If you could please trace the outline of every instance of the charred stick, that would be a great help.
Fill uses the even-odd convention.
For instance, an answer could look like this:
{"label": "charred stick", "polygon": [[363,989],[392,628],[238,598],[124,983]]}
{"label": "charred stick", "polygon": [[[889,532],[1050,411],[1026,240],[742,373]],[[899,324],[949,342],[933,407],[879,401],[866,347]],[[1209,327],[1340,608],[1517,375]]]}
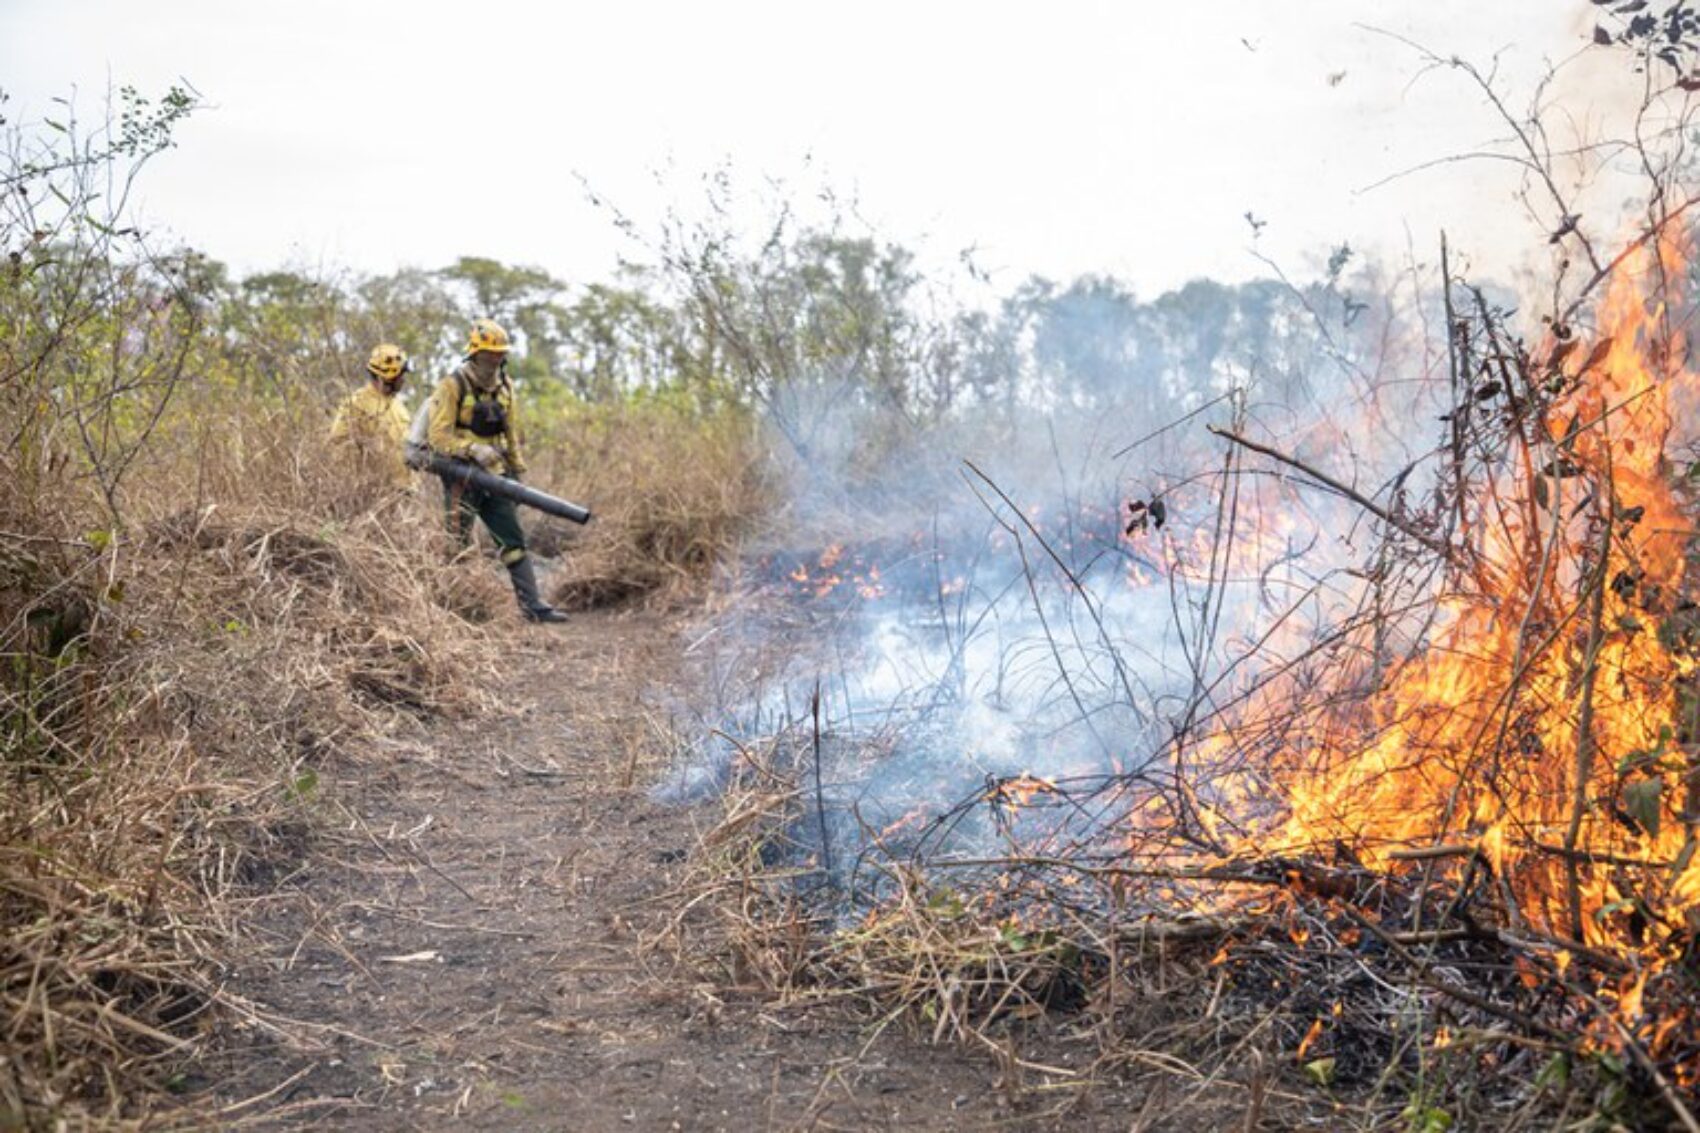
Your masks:
{"label": "charred stick", "polygon": [[1210,432],[1228,441],[1282,463],[1310,478],[1319,485],[1342,496],[1413,539],[1426,548],[1455,566],[1462,568],[1466,565],[1459,558],[1455,549],[1418,528],[1409,521],[1396,515],[1350,486],[1280,451],[1214,425],[1209,425]]}
{"label": "charred stick", "polygon": [[[1173,774],[1177,801],[1192,812],[1185,817],[1192,826],[1207,834],[1208,828],[1200,818],[1201,810],[1186,778],[1185,747],[1182,737],[1189,733],[1210,691],[1203,672],[1208,654],[1213,650],[1225,595],[1228,549],[1238,517],[1240,478],[1234,475],[1236,450],[1231,445],[1223,454],[1222,479],[1219,490],[1206,586],[1198,616],[1197,639],[1188,645],[1179,603],[1175,600],[1176,580],[1172,572],[1169,581],[1172,607],[1175,611],[1175,624],[1192,673],[1192,685],[1184,717],[1175,727]],[[1243,404],[1236,403],[1236,424],[1243,413]],[[1223,576],[1219,591],[1217,575],[1219,560]]]}
{"label": "charred stick", "polygon": [[1440,242],[1444,312],[1447,323],[1446,334],[1453,399],[1452,411],[1448,416],[1451,435],[1450,444],[1453,468],[1453,491],[1456,508],[1456,531],[1463,532],[1467,527],[1465,480],[1465,414],[1471,400],[1467,388],[1467,343],[1463,339],[1463,326],[1457,318],[1453,302],[1447,237],[1442,231]]}
{"label": "charred stick", "polygon": [[1111,454],[1110,460],[1119,460],[1152,439],[1189,421],[1228,398],[1235,396],[1236,390],[1230,390],[1215,397],[1180,417],[1148,433]]}
{"label": "charred stick", "polygon": [[1653,1080],[1667,1106],[1688,1133],[1700,1133],[1700,1123],[1683,1101],[1646,1049],[1623,1023],[1616,1012],[1582,987],[1566,982],[1567,989],[1587,1002],[1616,1032],[1624,1046]]}
{"label": "charred stick", "polygon": [[1631,971],[1631,966],[1620,958],[1593,948],[1578,941],[1537,932],[1531,929],[1515,931],[1498,930],[1492,935],[1502,944],[1534,956],[1539,956],[1562,950],[1570,953],[1574,960],[1620,976]]}
{"label": "charred stick", "polygon": [[813,768],[816,807],[821,839],[821,853],[822,863],[829,885],[834,876],[829,828],[825,810],[822,771],[822,755],[823,751],[820,707],[821,695],[818,680],[811,697]]}
{"label": "charred stick", "polygon": [[1641,859],[1610,853],[1586,850],[1538,841],[1527,842],[1529,850],[1559,857],[1581,864],[1603,864],[1642,869],[1666,869],[1672,866],[1673,862],[1661,859]]}
{"label": "charred stick", "polygon": [[1486,935],[1474,929],[1459,927],[1458,928],[1434,929],[1410,932],[1390,933],[1390,939],[1401,945],[1415,945],[1441,943],[1465,939],[1476,939]]}
{"label": "charred stick", "polygon": [[[1033,608],[1060,678],[1085,725],[1106,756],[1113,755],[1114,749],[1097,727],[1064,660],[1037,588],[1037,582],[1021,530],[1007,520],[979,493],[970,480],[969,485],[995,520],[1013,539]],[[997,484],[970,462],[964,463],[1015,514],[1069,581],[1080,593],[1106,644],[1111,646],[1110,656],[1118,672],[1126,680],[1121,659],[1085,589],[1008,496]],[[1130,707],[1134,703],[1130,685],[1127,689]]]}
{"label": "charred stick", "polygon": [[1412,968],[1412,975],[1420,983],[1457,1001],[1512,1023],[1527,1032],[1560,1041],[1566,1038],[1563,1033],[1523,1013],[1459,987],[1432,974],[1426,962],[1413,955],[1396,937],[1374,921],[1349,906],[1342,905],[1342,910],[1353,922],[1382,941],[1394,955]]}
{"label": "charred stick", "polygon": [[[1599,666],[1599,652],[1603,643],[1604,600],[1614,522],[1615,497],[1605,502],[1597,562],[1589,582],[1589,633],[1584,658],[1574,771],[1573,796],[1570,819],[1564,838],[1564,849],[1572,854],[1576,850],[1586,812],[1595,753],[1594,729],[1595,691]],[[1566,857],[1566,877],[1572,936],[1584,940],[1580,861],[1573,857]],[[1610,471],[1608,467],[1604,481],[1610,484]]]}
{"label": "charred stick", "polygon": [[[1143,718],[1126,667],[1116,643],[1104,622],[1102,612],[1089,591],[1040,531],[999,485],[971,461],[964,461],[965,466],[989,488],[1009,509],[1050,559],[1081,601],[1096,629],[1101,643],[1105,648],[1125,696],[1127,707]],[[1018,532],[993,509],[987,508],[1000,525],[1015,538],[1023,559],[1023,565],[1031,590],[1032,578]]]}
{"label": "charred stick", "polygon": [[[1510,110],[1494,86],[1491,74],[1485,74],[1473,64],[1456,56],[1442,58],[1401,36],[1391,36],[1416,48],[1435,66],[1448,66],[1463,71],[1480,89],[1482,94],[1520,143],[1525,156],[1518,162],[1537,177],[1545,187],[1561,218],[1579,218],[1580,213],[1566,197],[1557,182],[1543,124],[1537,119],[1530,123]],[[1585,231],[1571,223],[1568,234],[1573,234],[1596,273],[1605,269]]]}
{"label": "charred stick", "polygon": [[1314,864],[1278,859],[1202,867],[1179,867],[1096,865],[1069,858],[1033,855],[1009,855],[1000,857],[942,858],[929,863],[935,868],[1053,868],[1093,878],[1136,878],[1162,880],[1183,880],[1275,886],[1309,891],[1330,898],[1347,899],[1355,894],[1358,882],[1370,875],[1359,871],[1328,870]]}
{"label": "charred stick", "polygon": [[1700,194],[1686,200],[1679,206],[1665,214],[1657,224],[1651,225],[1635,239],[1627,244],[1612,260],[1596,268],[1595,272],[1579,289],[1572,301],[1558,318],[1561,323],[1569,323],[1587,302],[1593,290],[1646,245],[1662,234],[1666,227],[1678,219],[1700,202]]}
{"label": "charred stick", "polygon": [[1473,844],[1440,844],[1423,847],[1415,847],[1390,851],[1387,856],[1393,861],[1424,861],[1457,857],[1475,856],[1480,854],[1480,848]]}

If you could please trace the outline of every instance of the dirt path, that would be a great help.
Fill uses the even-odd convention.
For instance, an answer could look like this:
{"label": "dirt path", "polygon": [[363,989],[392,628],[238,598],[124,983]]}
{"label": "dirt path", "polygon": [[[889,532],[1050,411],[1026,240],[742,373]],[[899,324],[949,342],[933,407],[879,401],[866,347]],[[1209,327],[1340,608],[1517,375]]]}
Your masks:
{"label": "dirt path", "polygon": [[[699,816],[652,802],[646,792],[667,758],[651,722],[653,698],[675,671],[676,638],[656,617],[596,614],[556,629],[527,629],[515,644],[510,677],[524,711],[491,724],[437,723],[391,743],[333,791],[323,848],[250,917],[265,945],[231,989],[260,1005],[263,1018],[216,1087],[225,1100],[250,1103],[236,1115],[272,1127],[403,1129],[642,1129],[729,1130],[1038,1127],[1006,1106],[992,1059],[953,1047],[933,1047],[888,1031],[874,1041],[850,1020],[788,1010],[693,982],[641,947],[642,934],[662,918]],[[1127,1128],[1128,1117],[1100,1113],[1070,1126]],[[294,1020],[273,1032],[265,1018]]]}

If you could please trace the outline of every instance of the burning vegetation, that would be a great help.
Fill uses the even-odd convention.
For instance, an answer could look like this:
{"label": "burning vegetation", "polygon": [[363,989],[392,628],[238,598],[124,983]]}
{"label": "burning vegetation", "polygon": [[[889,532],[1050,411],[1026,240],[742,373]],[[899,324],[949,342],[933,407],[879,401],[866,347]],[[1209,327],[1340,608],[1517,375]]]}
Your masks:
{"label": "burning vegetation", "polygon": [[[977,542],[925,532],[765,559],[766,594],[816,610],[793,625],[861,627],[816,662],[830,675],[800,690],[776,676],[752,694],[764,706],[731,722],[716,778],[729,794],[727,817],[698,862],[702,883],[739,900],[679,921],[679,941],[710,939],[735,972],[804,998],[849,999],[997,1052],[1006,1082],[1074,1092],[1101,1078],[1181,1078],[1204,1113],[1226,1079],[1242,1090],[1221,1112],[1348,1105],[1360,1121],[1434,1130],[1496,1114],[1532,1129],[1583,1111],[1638,1126],[1673,1121],[1689,1129],[1700,1070],[1696,951],[1700,914],[1696,826],[1700,795],[1692,468],[1682,457],[1697,397],[1686,340],[1685,259],[1674,225],[1633,242],[1599,279],[1599,295],[1527,342],[1481,290],[1444,276],[1445,368],[1427,381],[1373,388],[1356,413],[1271,436],[1230,390],[1209,430],[1217,471],[1157,478],[1166,486],[1123,505],[1070,506],[1046,517],[969,465],[987,520]],[[1090,1066],[1037,1067],[1018,1055],[1022,1027],[1085,1013],[1101,1042]],[[1332,472],[1353,439],[1402,432],[1374,491]]]}
{"label": "burning vegetation", "polygon": [[[1613,275],[1591,343],[1563,327],[1529,357],[1512,342],[1489,341],[1489,369],[1457,409],[1457,483],[1445,485],[1454,522],[1435,610],[1419,648],[1389,660],[1376,657],[1372,643],[1346,639],[1335,645],[1338,700],[1298,711],[1286,677],[1269,682],[1238,717],[1203,740],[1197,757],[1211,766],[1255,752],[1258,768],[1242,785],[1224,780],[1224,800],[1278,792],[1289,804],[1276,824],[1251,822],[1238,843],[1251,853],[1314,853],[1338,844],[1370,868],[1384,868],[1412,855],[1472,858],[1497,879],[1505,922],[1658,970],[1695,926],[1691,773],[1695,705],[1692,601],[1684,584],[1693,530],[1665,452],[1675,403],[1691,390],[1685,343],[1669,312],[1669,281],[1682,273],[1676,251],[1667,245],[1631,254]],[[1432,531],[1446,528],[1432,512],[1417,521]]]}
{"label": "burning vegetation", "polygon": [[[1455,351],[1479,368],[1462,373],[1431,506],[1403,517],[1408,542],[1442,540],[1430,556],[1408,555],[1403,570],[1434,557],[1433,602],[1407,649],[1389,656],[1385,616],[1352,626],[1294,668],[1274,676],[1216,726],[1179,741],[1211,801],[1171,814],[1171,834],[1244,863],[1284,862],[1298,897],[1340,912],[1385,942],[1492,941],[1519,977],[1510,1017],[1538,1032],[1585,1035],[1581,1049],[1630,1057],[1662,1088],[1693,1089],[1700,1077],[1692,954],[1700,918],[1695,819],[1694,603],[1684,577],[1693,541],[1691,512],[1678,492],[1687,472],[1668,458],[1674,410],[1694,392],[1674,283],[1684,272],[1674,241],[1633,248],[1614,269],[1590,334],[1559,326],[1533,351],[1507,336],[1496,319],[1455,323]],[[1376,888],[1401,892],[1394,918]]]}
{"label": "burning vegetation", "polygon": [[584,538],[537,529],[563,607],[709,598],[681,651],[705,690],[668,795],[716,807],[666,929],[645,941],[710,978],[986,1051],[1010,1106],[1041,1121],[1075,1114],[1108,1082],[1151,1099],[1136,1128],[1183,1114],[1195,1126],[1700,1128],[1700,597],[1695,580],[1700,382],[1690,359],[1691,208],[1661,183],[1649,221],[1613,261],[1597,257],[1579,213],[1559,198],[1550,239],[1595,270],[1541,322],[1451,270],[1348,277],[1341,247],[1321,283],[1198,284],[1145,304],[1108,279],[1026,283],[1000,310],[922,319],[923,285],[903,248],[781,225],[748,256],[728,234],[671,221],[633,287],[591,288],[570,308],[548,275],[482,260],[338,288],[282,272],[234,283],[199,255],[154,255],[101,187],[164,149],[189,103],[180,91],[148,117],[131,92],[116,142],[14,160],[0,226],[11,260],[0,289],[0,418],[17,442],[0,457],[0,647],[6,747],[0,759],[0,1018],[21,1055],[0,1057],[0,1122],[149,1119],[186,1085],[209,1122],[247,1112],[188,1073],[258,1011],[225,986],[246,937],[237,911],[310,856],[321,780],[392,732],[447,715],[489,713],[504,633],[499,603],[440,541],[437,515],[418,498],[373,497],[320,427],[377,326],[428,357],[466,289],[503,295],[524,336],[544,479],[582,486],[600,521]]}

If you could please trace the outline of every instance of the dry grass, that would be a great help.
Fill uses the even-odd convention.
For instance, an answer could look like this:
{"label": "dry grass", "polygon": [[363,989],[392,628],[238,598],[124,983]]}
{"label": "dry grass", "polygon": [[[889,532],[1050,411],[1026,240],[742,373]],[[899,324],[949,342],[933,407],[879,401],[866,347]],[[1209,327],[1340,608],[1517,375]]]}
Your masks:
{"label": "dry grass", "polygon": [[[1013,1111],[1032,1121],[1068,1121],[1100,1086],[1156,1085],[1160,1094],[1177,1075],[1192,1086],[1185,1123],[1134,1128],[1232,1128],[1229,1116],[1245,1113],[1243,1082],[1215,1079],[1180,1055],[1220,1037],[1221,1021],[1197,1016],[1211,1005],[1212,957],[1228,927],[1212,917],[1109,923],[1073,913],[1081,893],[1048,907],[1064,919],[1041,925],[1029,918],[1045,898],[992,886],[954,883],[925,869],[866,858],[883,894],[876,905],[848,912],[841,893],[823,887],[821,872],[793,836],[810,822],[812,804],[798,736],[778,736],[740,748],[730,783],[696,849],[673,916],[648,943],[709,983],[766,995],[789,1007],[842,1012],[867,1028],[869,1045],[888,1028],[901,1028],[918,1042],[959,1044],[986,1057],[995,1068],[998,1088]],[[1058,1035],[1056,1023],[1097,1036],[1096,1057],[1058,1059]]]}
{"label": "dry grass", "polygon": [[[198,385],[182,392],[136,460],[115,525],[75,459],[38,459],[54,445],[49,433],[28,475],[0,474],[0,697],[4,698],[0,804],[0,1127],[202,1123],[217,1116],[172,1096],[238,1018],[258,1022],[222,985],[243,936],[239,899],[270,892],[311,861],[336,774],[382,750],[370,741],[430,717],[491,711],[500,641],[518,626],[510,585],[485,548],[458,556],[443,533],[436,483],[419,482],[413,495],[389,491],[324,437],[325,411],[320,401]],[[537,483],[596,505],[598,522],[569,546],[529,514],[526,523],[541,554],[566,552],[557,590],[569,606],[680,592],[710,575],[763,501],[745,424],[728,414],[699,429],[687,413],[631,407],[580,411],[564,428],[532,438]]]}
{"label": "dry grass", "polygon": [[567,408],[546,433],[548,458],[535,462],[534,483],[592,508],[596,519],[580,531],[556,520],[534,526],[533,543],[544,555],[563,554],[551,600],[564,608],[583,608],[654,597],[669,599],[696,592],[726,564],[734,561],[742,539],[773,506],[772,493],[763,476],[758,433],[746,414],[729,410],[700,415],[693,410],[659,400]]}
{"label": "dry grass", "polygon": [[[1638,1069],[1574,1039],[1589,1021],[1526,961],[1523,942],[1447,917],[1423,899],[1419,880],[1318,863],[1231,863],[1217,873],[1006,856],[978,863],[911,860],[866,830],[855,903],[825,878],[811,851],[814,815],[808,737],[791,732],[738,746],[727,786],[694,853],[671,919],[648,943],[708,983],[771,997],[780,1004],[835,1009],[861,1021],[872,1036],[896,1026],[923,1042],[960,1044],[989,1058],[1016,1111],[1061,1121],[1104,1088],[1148,1099],[1132,1128],[1295,1128],[1439,1130],[1490,1126],[1530,1131],[1614,1121],[1655,1128],[1670,1112],[1658,1086]],[[1059,1035],[1090,1036],[1096,1055],[1084,1063],[1051,1058]]]}
{"label": "dry grass", "polygon": [[0,1127],[189,1119],[171,1101],[173,1085],[240,1006],[220,985],[242,931],[229,899],[272,887],[308,853],[321,771],[360,754],[364,741],[419,716],[480,711],[491,650],[470,622],[495,616],[460,566],[446,567],[432,507],[363,492],[311,419],[257,419],[234,409],[221,415],[211,444],[205,407],[161,434],[122,526],[110,527],[66,474],[55,510],[15,489],[0,497],[0,649],[4,739],[0,772]]}

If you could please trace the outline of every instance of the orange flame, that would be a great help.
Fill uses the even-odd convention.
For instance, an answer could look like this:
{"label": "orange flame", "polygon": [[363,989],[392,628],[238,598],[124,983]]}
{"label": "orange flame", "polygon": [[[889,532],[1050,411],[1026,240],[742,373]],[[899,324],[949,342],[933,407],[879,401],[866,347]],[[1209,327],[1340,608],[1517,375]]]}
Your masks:
{"label": "orange flame", "polygon": [[1053,780],[1024,772],[1020,776],[999,781],[988,790],[987,799],[1013,813],[1030,804],[1037,796],[1056,793],[1056,785]]}
{"label": "orange flame", "polygon": [[[1544,372],[1550,403],[1521,460],[1513,453],[1466,500],[1471,563],[1458,572],[1422,649],[1373,673],[1366,662],[1347,679],[1377,685],[1366,703],[1318,710],[1305,729],[1287,725],[1306,690],[1272,683],[1238,721],[1204,743],[1201,755],[1254,754],[1253,783],[1274,776],[1288,805],[1242,843],[1249,851],[1284,853],[1343,844],[1370,867],[1392,867],[1399,849],[1443,843],[1476,849],[1509,884],[1513,916],[1549,934],[1652,963],[1665,963],[1675,934],[1700,922],[1700,865],[1694,865],[1685,762],[1671,753],[1681,729],[1678,694],[1695,676],[1696,661],[1668,633],[1684,578],[1689,525],[1663,461],[1674,396],[1691,396],[1696,377],[1683,369],[1684,344],[1652,286],[1681,276],[1680,256],[1667,244],[1630,253],[1615,272],[1600,307],[1600,332],[1591,349],[1549,343]],[[1631,930],[1631,912],[1673,932]],[[1245,781],[1224,796],[1257,797]]]}

